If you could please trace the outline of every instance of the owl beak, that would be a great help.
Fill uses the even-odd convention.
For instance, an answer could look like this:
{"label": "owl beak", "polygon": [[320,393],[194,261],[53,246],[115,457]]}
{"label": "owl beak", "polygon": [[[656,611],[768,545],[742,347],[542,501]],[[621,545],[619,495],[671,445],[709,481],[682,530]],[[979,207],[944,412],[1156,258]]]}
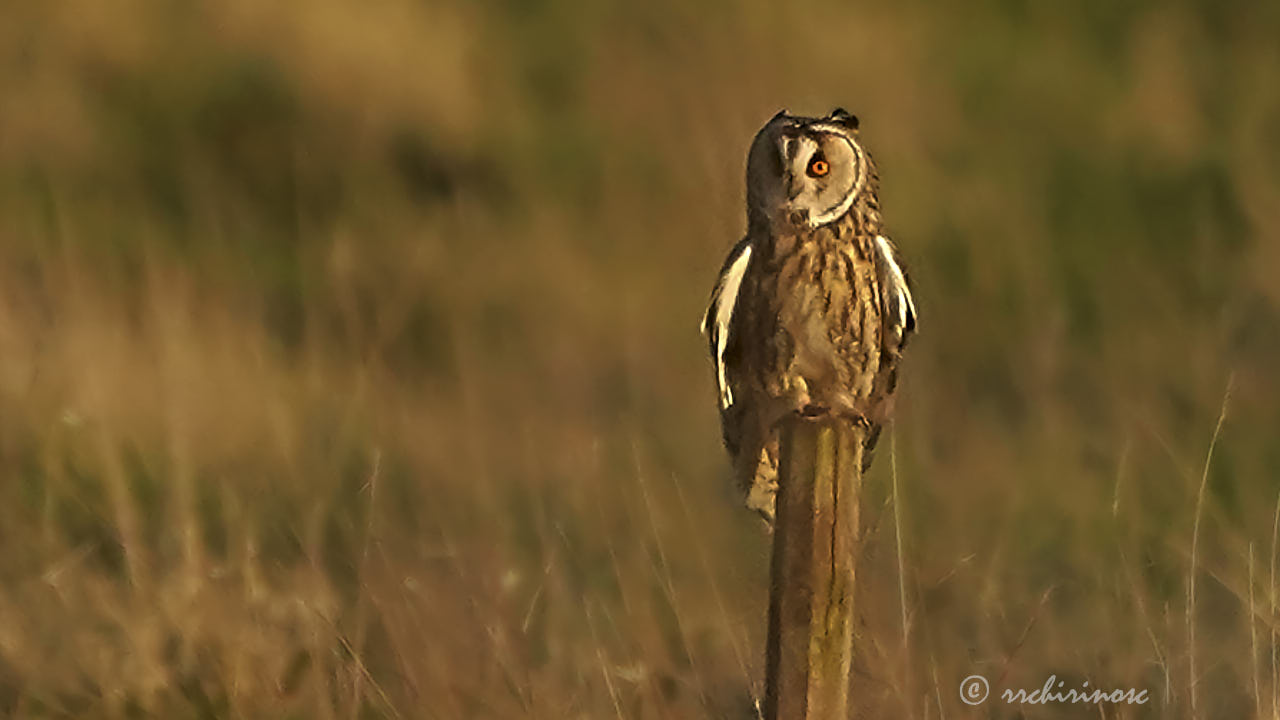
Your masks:
{"label": "owl beak", "polygon": [[792,202],[796,200],[803,190],[802,184],[798,178],[793,176],[788,179],[787,198],[788,202]]}
{"label": "owl beak", "polygon": [[[804,187],[803,178],[791,172],[794,156],[798,149],[798,138],[792,133],[784,132],[779,138],[777,147],[780,156],[781,166],[784,170],[786,181],[785,193],[788,206],[797,199],[803,191]],[[795,225],[801,225],[807,222],[807,212],[800,210],[789,210],[785,215],[787,221]]]}
{"label": "owl beak", "polygon": [[[787,205],[790,206],[797,200],[803,191],[804,185],[802,181],[802,177],[789,173],[787,178],[786,197]],[[807,223],[808,219],[808,212],[800,208],[790,208],[786,214],[787,219],[793,226],[801,226]]]}

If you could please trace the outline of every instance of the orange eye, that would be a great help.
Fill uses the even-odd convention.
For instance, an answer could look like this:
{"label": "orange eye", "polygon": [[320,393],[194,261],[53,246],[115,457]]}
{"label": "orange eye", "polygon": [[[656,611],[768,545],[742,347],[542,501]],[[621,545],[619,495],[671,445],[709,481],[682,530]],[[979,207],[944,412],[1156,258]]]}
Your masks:
{"label": "orange eye", "polygon": [[829,163],[819,157],[815,157],[810,163],[808,168],[808,172],[811,176],[818,177],[823,176],[829,173],[830,169]]}

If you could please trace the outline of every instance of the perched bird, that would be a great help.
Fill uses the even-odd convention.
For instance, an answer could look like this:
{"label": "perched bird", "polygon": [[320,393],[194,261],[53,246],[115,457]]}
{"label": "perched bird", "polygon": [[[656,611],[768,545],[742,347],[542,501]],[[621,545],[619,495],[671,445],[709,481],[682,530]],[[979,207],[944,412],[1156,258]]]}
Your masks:
{"label": "perched bird", "polygon": [[876,166],[860,141],[858,118],[838,108],[823,118],[798,117],[781,110],[756,134],[747,159],[747,235],[732,248],[716,282],[702,324],[714,366],[724,440],[749,506],[772,523],[778,475],[778,422],[789,414],[847,417],[867,428],[863,462],[868,464],[882,424],[888,419],[901,354],[916,326],[916,312],[906,271],[895,247],[883,231]]}

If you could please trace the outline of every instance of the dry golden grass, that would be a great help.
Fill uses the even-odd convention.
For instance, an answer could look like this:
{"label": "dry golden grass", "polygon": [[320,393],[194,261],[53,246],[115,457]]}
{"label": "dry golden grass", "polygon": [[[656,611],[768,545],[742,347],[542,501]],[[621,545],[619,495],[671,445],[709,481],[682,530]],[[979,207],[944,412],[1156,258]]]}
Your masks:
{"label": "dry golden grass", "polygon": [[[882,168],[887,217],[916,277],[923,326],[905,371],[897,425],[870,475],[855,695],[867,718],[972,718],[958,682],[980,672],[999,690],[1038,687],[1053,673],[1071,685],[1148,688],[1154,703],[1142,708],[984,705],[988,717],[1279,718],[1275,664],[1280,327],[1280,13],[1264,5],[1183,2],[1147,7],[997,3],[857,8],[810,0],[797,6],[498,4],[192,2],[24,3],[0,10],[0,215],[0,717],[751,718],[760,697],[769,540],[731,495],[697,321],[713,274],[742,227],[742,159],[752,132],[780,106],[818,113],[838,104],[858,113]],[[1217,431],[1229,376],[1235,389]]]}

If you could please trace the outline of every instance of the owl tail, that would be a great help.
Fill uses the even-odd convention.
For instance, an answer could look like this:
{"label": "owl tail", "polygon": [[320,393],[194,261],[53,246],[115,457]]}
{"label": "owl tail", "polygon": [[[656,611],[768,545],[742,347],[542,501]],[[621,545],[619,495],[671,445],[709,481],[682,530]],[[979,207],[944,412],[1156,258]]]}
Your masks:
{"label": "owl tail", "polygon": [[750,475],[743,480],[747,507],[759,514],[771,531],[774,523],[778,482],[778,438],[775,431],[761,449],[754,468],[748,468]]}

